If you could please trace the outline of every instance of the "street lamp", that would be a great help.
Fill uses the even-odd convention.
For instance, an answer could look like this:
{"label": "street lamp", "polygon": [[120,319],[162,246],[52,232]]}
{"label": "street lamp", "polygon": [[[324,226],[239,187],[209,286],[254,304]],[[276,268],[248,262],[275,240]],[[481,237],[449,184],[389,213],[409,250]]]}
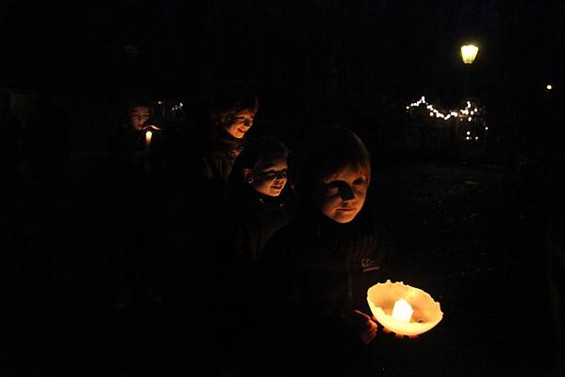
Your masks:
{"label": "street lamp", "polygon": [[[472,65],[477,55],[479,49],[476,45],[470,44],[466,44],[460,47],[461,55],[463,62],[465,65],[464,69],[465,69],[463,80],[463,103],[468,102],[468,91],[470,71]],[[460,153],[459,149],[460,137],[459,138],[460,127],[459,123],[463,120],[458,117],[455,121],[455,125],[453,128],[453,146],[455,155],[458,159]]]}
{"label": "street lamp", "polygon": [[479,48],[476,46],[472,44],[467,44],[469,45],[465,45],[461,46],[461,53],[462,59],[465,64],[472,64],[474,61],[477,55]]}
{"label": "street lamp", "polygon": [[466,67],[465,71],[464,84],[464,91],[463,95],[465,100],[468,94],[469,71],[477,55],[479,49],[476,45],[470,44],[465,45],[461,46],[461,56],[464,63]]}

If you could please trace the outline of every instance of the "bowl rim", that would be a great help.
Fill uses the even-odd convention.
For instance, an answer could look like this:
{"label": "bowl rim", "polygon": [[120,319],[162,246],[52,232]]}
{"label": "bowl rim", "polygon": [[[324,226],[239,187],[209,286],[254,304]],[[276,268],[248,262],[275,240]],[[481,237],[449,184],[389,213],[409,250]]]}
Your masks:
{"label": "bowl rim", "polygon": [[[367,301],[373,315],[382,326],[388,330],[403,335],[420,335],[430,330],[438,324],[443,318],[443,314],[440,303],[434,300],[430,294],[423,290],[400,281],[392,282],[389,278],[385,283],[380,282],[373,285],[367,290]],[[437,312],[431,321],[423,322],[405,322],[395,319],[385,312],[384,308],[375,304],[371,299],[371,293],[378,288],[385,286],[394,286],[392,285],[405,287],[417,292],[430,300],[433,307],[437,308]]]}

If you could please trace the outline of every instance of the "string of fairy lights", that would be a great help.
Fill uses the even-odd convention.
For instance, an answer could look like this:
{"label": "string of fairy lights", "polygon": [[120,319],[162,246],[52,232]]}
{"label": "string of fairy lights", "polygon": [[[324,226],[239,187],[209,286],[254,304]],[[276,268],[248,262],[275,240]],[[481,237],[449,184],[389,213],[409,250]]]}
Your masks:
{"label": "string of fairy lights", "polygon": [[[480,106],[474,104],[469,100],[465,101],[465,106],[459,109],[449,110],[440,110],[426,100],[425,96],[421,96],[417,101],[413,102],[406,106],[406,110],[410,111],[415,108],[425,107],[430,117],[446,121],[452,119],[457,119],[460,121],[466,121],[470,126],[474,123],[473,120],[479,119],[483,114]],[[474,135],[469,129],[466,133],[465,140],[469,141],[473,140],[478,141],[479,137],[475,131]],[[485,138],[489,129],[485,124],[484,119],[478,124],[484,126],[483,130]]]}
{"label": "string of fairy lights", "polygon": [[448,120],[453,117],[459,118],[461,121],[466,119],[469,123],[473,120],[473,116],[477,116],[480,115],[480,109],[469,100],[466,101],[466,105],[462,108],[457,110],[441,111],[425,100],[427,99],[423,95],[420,99],[406,106],[406,110],[410,110],[415,107],[425,106],[428,111],[429,109],[429,116],[432,117],[439,118],[444,120]]}

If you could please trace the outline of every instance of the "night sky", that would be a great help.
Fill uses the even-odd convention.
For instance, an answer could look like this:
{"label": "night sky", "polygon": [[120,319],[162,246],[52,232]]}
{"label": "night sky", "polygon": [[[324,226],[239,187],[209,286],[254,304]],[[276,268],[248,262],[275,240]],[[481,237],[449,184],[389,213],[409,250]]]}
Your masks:
{"label": "night sky", "polygon": [[[423,95],[445,108],[452,108],[461,102],[466,65],[461,62],[459,48],[464,42],[473,41],[480,46],[479,56],[470,69],[469,95],[477,98],[488,107],[492,122],[507,130],[516,128],[518,123],[538,122],[540,112],[544,114],[543,122],[552,124],[560,121],[556,105],[563,97],[565,30],[562,26],[565,6],[562,1],[442,0],[432,2],[372,0],[345,1],[261,0],[188,1],[176,0],[145,1],[137,0],[40,1],[5,1],[0,16],[0,36],[3,48],[0,58],[0,86],[6,88],[106,96],[139,90],[157,97],[179,98],[192,96],[218,79],[235,78],[245,80],[257,89],[265,105],[274,111],[312,106],[322,109],[343,109],[343,113],[376,111],[382,119]],[[550,94],[543,88],[551,81],[555,88]]]}
{"label": "night sky", "polygon": [[262,1],[258,0],[194,1],[169,0],[155,1],[125,0],[88,1],[67,1],[42,2],[22,1],[5,2],[2,17],[3,66],[14,69],[16,75],[3,74],[3,80],[17,85],[77,85],[84,88],[119,84],[127,70],[148,74],[144,84],[156,87],[171,86],[180,90],[205,76],[225,75],[242,77],[265,86],[303,83],[299,89],[314,91],[316,86],[329,79],[339,79],[351,86],[351,90],[362,90],[360,81],[368,78],[369,91],[408,93],[424,90],[445,94],[460,74],[461,68],[458,46],[469,39],[480,45],[481,51],[474,67],[476,79],[485,84],[497,77],[504,78],[504,72],[521,73],[522,79],[554,79],[564,71],[561,60],[565,32],[560,23],[565,11],[562,2],[545,0],[540,2],[483,0],[418,2],[414,1]]}

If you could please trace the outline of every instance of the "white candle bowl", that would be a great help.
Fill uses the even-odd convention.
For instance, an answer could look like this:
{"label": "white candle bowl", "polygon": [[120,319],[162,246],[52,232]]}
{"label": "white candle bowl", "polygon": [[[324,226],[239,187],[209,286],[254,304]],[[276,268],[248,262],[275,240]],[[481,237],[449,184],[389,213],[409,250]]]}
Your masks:
{"label": "white candle bowl", "polygon": [[[379,323],[386,329],[399,335],[416,336],[428,331],[438,324],[442,320],[443,316],[439,303],[433,300],[431,296],[423,290],[407,285],[402,282],[392,282],[388,280],[384,283],[378,283],[369,288],[367,292],[367,300],[372,313]],[[392,312],[395,302],[401,299],[406,300],[414,310],[410,321],[406,322],[392,317]]]}

